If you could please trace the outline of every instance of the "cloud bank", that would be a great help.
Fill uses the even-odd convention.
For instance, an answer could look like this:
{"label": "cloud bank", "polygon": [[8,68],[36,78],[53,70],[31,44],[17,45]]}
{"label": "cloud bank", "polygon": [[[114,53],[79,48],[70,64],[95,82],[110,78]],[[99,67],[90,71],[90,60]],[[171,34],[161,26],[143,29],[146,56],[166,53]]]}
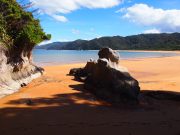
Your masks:
{"label": "cloud bank", "polygon": [[147,5],[145,4],[136,4],[132,6],[125,9],[126,10],[122,11],[126,13],[123,16],[123,18],[125,18],[134,23],[145,26],[149,26],[153,28],[144,32],[147,33],[151,33],[168,32],[180,32],[180,10],[175,9],[169,10],[164,10],[159,8],[155,8]]}
{"label": "cloud bank", "polygon": [[148,29],[150,30],[145,30],[143,33],[147,34],[152,33],[161,33],[159,30],[155,29]]}
{"label": "cloud bank", "polygon": [[[95,9],[96,8],[110,8],[118,5],[123,1],[121,0],[30,0],[33,4],[34,2],[35,7],[40,9],[42,13],[47,14],[51,16],[58,21],[65,22],[69,21],[68,20],[64,15],[63,17],[62,14],[72,13],[70,12],[83,8]],[[59,15],[60,13],[61,15]]]}

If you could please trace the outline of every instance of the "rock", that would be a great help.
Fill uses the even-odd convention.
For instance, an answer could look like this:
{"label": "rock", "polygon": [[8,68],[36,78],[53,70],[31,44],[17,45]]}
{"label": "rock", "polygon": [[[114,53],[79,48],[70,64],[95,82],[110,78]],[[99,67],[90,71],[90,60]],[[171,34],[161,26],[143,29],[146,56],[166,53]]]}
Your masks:
{"label": "rock", "polygon": [[119,62],[119,57],[120,59],[119,53],[115,51],[110,48],[104,48],[100,50],[98,54],[99,56],[99,58],[104,58],[112,62],[114,62],[118,64]]}
{"label": "rock", "polygon": [[86,77],[85,81],[84,79],[85,84],[85,88],[94,94],[98,97],[111,102],[120,102],[124,101],[126,102],[133,101],[137,101],[140,90],[139,84],[137,80],[132,77],[128,72],[127,70],[121,70],[121,68],[119,68],[119,56],[117,52],[109,48],[104,48],[99,51],[98,56],[99,54],[99,59],[96,61],[89,61],[84,68],[74,69],[71,70],[71,75],[75,76],[75,80],[77,78]]}
{"label": "rock", "polygon": [[7,48],[3,47],[3,46],[0,42],[0,98],[1,98],[7,95],[17,92],[20,88],[25,86],[34,79],[39,77],[43,74],[44,70],[43,68],[35,66],[32,62],[27,56],[21,55],[19,55],[21,56],[16,58],[16,57],[11,58],[11,55],[8,54],[8,52]]}
{"label": "rock", "polygon": [[73,75],[78,74],[81,72],[82,72],[83,69],[81,68],[74,68],[70,70],[69,75]]}

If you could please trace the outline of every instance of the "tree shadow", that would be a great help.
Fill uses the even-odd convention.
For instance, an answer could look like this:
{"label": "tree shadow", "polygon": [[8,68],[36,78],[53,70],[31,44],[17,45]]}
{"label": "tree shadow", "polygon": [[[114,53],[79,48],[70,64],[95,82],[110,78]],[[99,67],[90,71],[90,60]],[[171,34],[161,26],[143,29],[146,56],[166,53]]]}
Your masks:
{"label": "tree shadow", "polygon": [[[12,100],[6,103],[9,105],[13,105],[13,107],[1,108],[0,111],[0,134],[5,135],[14,135],[25,134],[23,135],[42,134],[47,135],[51,134],[60,135],[58,134],[75,135],[81,134],[83,135],[102,134],[106,135],[113,134],[137,134],[139,135],[144,134],[155,134],[158,130],[158,134],[162,134],[166,135],[174,133],[180,133],[179,127],[177,128],[180,123],[180,119],[179,115],[180,111],[179,107],[180,105],[180,93],[167,91],[149,91],[145,90],[141,91],[140,98],[141,102],[140,105],[131,108],[127,108],[120,106],[115,106],[107,104],[96,104],[100,102],[96,97],[84,89],[84,84],[79,84],[77,85],[70,85],[69,87],[73,88],[74,93],[61,94],[53,95],[48,98],[21,98],[17,100]],[[161,103],[159,104],[151,104],[155,102]],[[151,130],[150,129],[154,128],[156,130]],[[21,105],[25,105],[22,108]],[[149,133],[146,131],[149,130]]]}
{"label": "tree shadow", "polygon": [[[41,133],[50,135],[49,134],[70,133],[74,134],[73,132],[69,131],[72,127],[76,127],[80,128],[83,123],[84,119],[87,123],[88,114],[89,112],[92,116],[95,115],[100,110],[104,110],[105,106],[99,106],[93,103],[92,102],[91,97],[90,95],[86,93],[81,92],[79,93],[62,94],[54,95],[49,98],[23,98],[16,100],[12,100],[6,103],[15,106],[11,107],[5,108],[0,109],[0,134],[4,135],[13,134],[13,135],[20,134],[41,134]],[[51,130],[50,131],[47,129],[54,129],[55,127],[55,131]],[[27,107],[18,107],[22,105],[24,105]]]}

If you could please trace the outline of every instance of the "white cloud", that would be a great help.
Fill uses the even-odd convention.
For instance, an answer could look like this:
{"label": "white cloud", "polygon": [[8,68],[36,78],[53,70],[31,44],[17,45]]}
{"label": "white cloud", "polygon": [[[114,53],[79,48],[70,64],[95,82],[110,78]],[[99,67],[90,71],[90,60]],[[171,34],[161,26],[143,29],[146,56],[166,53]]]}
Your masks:
{"label": "white cloud", "polygon": [[131,21],[132,22],[145,26],[149,26],[153,27],[157,30],[161,32],[180,32],[180,10],[175,9],[169,10],[165,10],[158,8],[151,7],[145,4],[136,4],[126,9],[125,14],[123,17]]}
{"label": "white cloud", "polygon": [[[87,8],[91,9],[98,8],[110,8],[118,5],[123,1],[121,0],[29,0],[34,3],[35,7],[39,8],[42,12],[51,16],[54,15],[60,14],[64,14],[71,13],[73,11],[77,10],[81,8]],[[64,23],[65,21],[66,23],[65,19],[66,21],[65,16],[63,20],[62,17],[61,15],[61,19],[54,19],[61,21],[62,19]]]}
{"label": "white cloud", "polygon": [[72,33],[76,35],[79,35],[80,33],[80,31],[76,29],[72,29]]}
{"label": "white cloud", "polygon": [[147,34],[152,33],[159,33],[161,32],[157,29],[148,29],[150,30],[145,30],[143,33]]}
{"label": "white cloud", "polygon": [[58,21],[63,22],[67,22],[69,20],[67,18],[63,16],[57,15],[53,14],[55,15],[52,15],[53,18]]}
{"label": "white cloud", "polygon": [[54,42],[51,40],[47,40],[45,41],[44,41],[38,44],[40,46],[48,44]]}
{"label": "white cloud", "polygon": [[96,38],[98,39],[104,36],[98,35]]}
{"label": "white cloud", "polygon": [[120,9],[114,12],[116,13],[120,13],[126,11],[126,8],[122,8]]}

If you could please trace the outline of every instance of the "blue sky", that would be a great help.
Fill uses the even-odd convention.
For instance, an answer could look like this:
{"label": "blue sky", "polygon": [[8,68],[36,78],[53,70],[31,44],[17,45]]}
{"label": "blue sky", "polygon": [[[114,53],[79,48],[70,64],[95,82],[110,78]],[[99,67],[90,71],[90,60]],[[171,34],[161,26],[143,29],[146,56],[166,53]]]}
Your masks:
{"label": "blue sky", "polygon": [[123,36],[133,35],[143,33],[151,33],[174,32],[180,32],[180,0],[28,0],[34,3],[34,7],[39,9],[39,14],[37,17],[41,20],[41,24],[45,32],[52,34],[52,40],[48,42],[61,41],[69,41],[79,39],[86,39],[88,40],[104,36],[114,36],[118,35]]}

